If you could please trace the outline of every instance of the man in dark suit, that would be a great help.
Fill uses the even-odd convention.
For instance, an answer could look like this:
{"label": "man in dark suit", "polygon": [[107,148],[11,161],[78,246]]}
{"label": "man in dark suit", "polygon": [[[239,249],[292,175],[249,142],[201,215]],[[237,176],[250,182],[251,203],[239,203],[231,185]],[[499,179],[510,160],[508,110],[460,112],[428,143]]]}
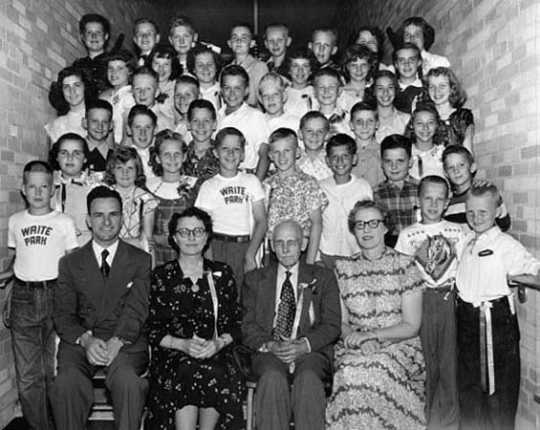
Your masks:
{"label": "man in dark suit", "polygon": [[[244,344],[256,351],[253,358],[253,372],[258,378],[255,400],[256,426],[258,430],[288,430],[291,411],[295,419],[295,430],[324,430],[326,400],[323,381],[330,378],[334,343],[340,335],[341,317],[338,288],[334,274],[325,268],[300,262],[303,234],[300,225],[294,221],[284,221],[275,228],[272,240],[272,245],[279,263],[247,273],[244,282],[244,302],[245,314],[242,326]],[[293,389],[288,388],[291,380]]]}
{"label": "man in dark suit", "polygon": [[150,283],[151,258],[149,254],[120,240],[119,235],[122,222],[122,203],[120,194],[106,187],[100,186],[93,189],[87,196],[88,215],[87,221],[92,231],[92,240],[60,261],[58,284],[55,292],[53,317],[56,330],[61,340],[58,353],[58,372],[51,388],[50,397],[57,430],[81,430],[86,428],[86,423],[93,401],[92,377],[99,367],[104,367],[106,374],[105,383],[111,394],[115,419],[115,428],[123,430],[135,430],[139,428],[147,390],[147,381],[139,376],[146,369],[148,362],[148,348],[144,328],[148,312],[148,299]]}

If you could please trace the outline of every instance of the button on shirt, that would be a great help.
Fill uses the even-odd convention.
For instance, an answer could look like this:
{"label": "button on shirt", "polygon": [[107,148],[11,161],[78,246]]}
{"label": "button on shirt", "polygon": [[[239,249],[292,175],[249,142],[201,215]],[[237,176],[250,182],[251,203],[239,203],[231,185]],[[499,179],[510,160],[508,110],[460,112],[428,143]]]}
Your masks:
{"label": "button on shirt", "polygon": [[529,253],[518,241],[495,226],[486,232],[477,237],[473,233],[467,240],[457,271],[456,282],[459,294],[462,300],[477,306],[483,302],[500,298],[511,293],[507,283],[507,276],[526,274],[535,275],[540,268],[540,262]]}
{"label": "button on shirt", "polygon": [[101,267],[102,257],[102,251],[107,249],[109,253],[106,260],[111,268],[118,246],[119,242],[118,240],[111,245],[107,247],[103,247],[92,240],[92,248],[97,262],[99,267]]}

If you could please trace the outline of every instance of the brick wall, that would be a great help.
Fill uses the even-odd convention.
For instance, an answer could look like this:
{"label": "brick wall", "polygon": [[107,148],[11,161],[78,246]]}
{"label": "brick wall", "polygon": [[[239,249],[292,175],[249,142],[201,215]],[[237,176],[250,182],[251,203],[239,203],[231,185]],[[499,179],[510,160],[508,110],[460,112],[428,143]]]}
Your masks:
{"label": "brick wall", "polygon": [[[540,152],[539,130],[540,122],[539,96],[540,92],[540,66],[538,53],[540,48],[540,5],[535,0],[427,0],[388,1],[376,0],[344,0],[342,4],[339,28],[345,41],[356,27],[363,24],[377,25],[384,29],[390,25],[396,30],[402,20],[410,16],[421,15],[436,29],[436,41],[430,51],[446,55],[469,94],[468,105],[474,112],[476,128],[475,151],[480,170],[479,174],[495,181],[500,187],[513,219],[512,234],[540,258],[540,218],[537,213],[540,200],[539,182],[540,166],[539,160]],[[519,429],[540,429],[540,404],[534,402],[533,396],[540,391],[540,294],[529,290],[527,304],[519,306],[518,312],[521,326],[522,382],[517,423]]]}
{"label": "brick wall", "polygon": [[[131,48],[131,27],[134,19],[143,15],[156,18],[156,10],[148,1],[138,0],[12,0],[0,2],[0,272],[7,268],[7,224],[8,216],[23,207],[19,192],[22,167],[26,162],[46,155],[46,137],[42,126],[56,115],[48,102],[48,87],[60,69],[72,63],[73,59],[86,55],[79,41],[78,21],[83,13],[98,12],[109,18],[114,25],[111,37],[112,42],[120,32],[126,32],[129,41],[123,45]],[[16,392],[9,331],[1,324],[0,329],[0,429],[16,414]],[[0,293],[0,307],[4,306],[6,295],[3,289]]]}

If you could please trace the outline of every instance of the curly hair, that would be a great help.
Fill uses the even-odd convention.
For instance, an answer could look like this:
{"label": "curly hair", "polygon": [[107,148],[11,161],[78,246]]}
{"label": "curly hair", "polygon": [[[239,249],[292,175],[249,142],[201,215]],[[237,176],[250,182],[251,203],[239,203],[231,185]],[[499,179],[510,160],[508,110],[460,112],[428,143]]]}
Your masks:
{"label": "curly hair", "polygon": [[137,187],[144,188],[146,183],[146,178],[143,167],[142,161],[135,148],[131,147],[117,146],[110,154],[107,158],[106,168],[103,182],[109,185],[114,185],[116,181],[114,174],[115,169],[118,164],[124,164],[131,160],[135,160],[136,175],[135,184]]}
{"label": "curly hair", "polygon": [[366,81],[369,82],[372,78],[374,73],[377,69],[377,60],[374,53],[370,49],[363,45],[358,44],[354,44],[347,47],[343,55],[341,63],[341,69],[347,81],[351,80],[350,79],[350,75],[347,69],[347,65],[359,59],[365,59],[369,66],[369,71],[366,77]]}
{"label": "curly hair", "polygon": [[150,159],[149,163],[153,171],[156,176],[163,176],[163,168],[161,164],[158,160],[159,155],[162,144],[166,141],[169,140],[179,141],[182,153],[185,153],[187,148],[183,138],[180,134],[173,131],[169,129],[165,129],[157,133],[153,146],[150,149]]}
{"label": "curly hair", "polygon": [[354,229],[356,221],[355,219],[356,215],[360,210],[365,209],[375,209],[380,213],[383,220],[383,224],[387,225],[388,218],[387,220],[388,215],[385,209],[373,200],[368,199],[357,201],[349,213],[347,221],[349,231],[354,235]]}
{"label": "curly hair", "polygon": [[175,213],[172,215],[168,224],[169,242],[176,252],[179,252],[179,248],[177,244],[173,239],[177,229],[179,221],[184,218],[189,218],[193,217],[201,221],[208,236],[207,243],[203,251],[204,252],[209,243],[213,233],[212,223],[212,219],[210,215],[205,211],[196,207],[191,207],[186,209],[180,213]]}
{"label": "curly hair", "polygon": [[58,161],[58,154],[61,148],[62,143],[68,140],[72,140],[80,142],[84,153],[85,161],[82,167],[83,170],[87,168],[88,164],[88,160],[90,152],[86,139],[80,135],[76,133],[65,133],[59,137],[57,141],[53,144],[49,152],[48,157],[48,162],[53,170],[61,170]]}

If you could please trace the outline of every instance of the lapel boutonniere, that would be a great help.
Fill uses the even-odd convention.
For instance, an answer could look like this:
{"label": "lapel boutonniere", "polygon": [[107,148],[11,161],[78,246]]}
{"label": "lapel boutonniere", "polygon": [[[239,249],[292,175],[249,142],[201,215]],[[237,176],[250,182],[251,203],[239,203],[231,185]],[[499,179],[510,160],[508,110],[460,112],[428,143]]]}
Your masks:
{"label": "lapel boutonniere", "polygon": [[299,283],[298,286],[300,290],[310,289],[312,293],[312,294],[316,294],[317,291],[316,286],[317,278],[313,278],[310,282]]}
{"label": "lapel boutonniere", "polygon": [[182,177],[179,182],[177,189],[178,194],[180,198],[189,199],[187,200],[191,199],[193,192],[193,186],[195,182],[194,178],[193,178],[189,176],[182,176]]}

